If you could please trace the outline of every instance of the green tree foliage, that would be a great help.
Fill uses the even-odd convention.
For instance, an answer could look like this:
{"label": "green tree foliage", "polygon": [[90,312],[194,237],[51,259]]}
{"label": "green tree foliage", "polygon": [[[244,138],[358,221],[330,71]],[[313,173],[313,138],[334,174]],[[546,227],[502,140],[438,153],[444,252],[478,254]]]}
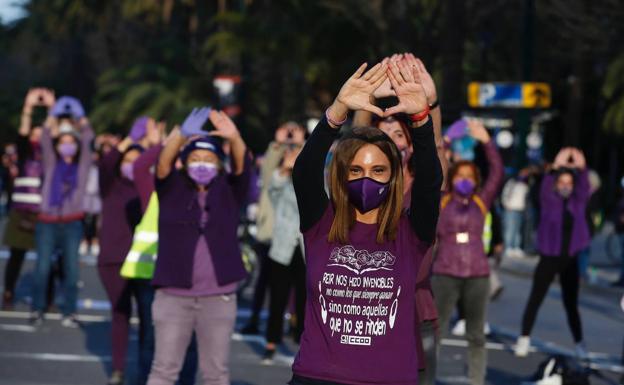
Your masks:
{"label": "green tree foliage", "polygon": [[[17,127],[20,107],[27,89],[32,86],[46,86],[55,89],[58,95],[71,94],[83,100],[97,131],[125,132],[137,115],[148,114],[177,123],[194,105],[215,104],[212,80],[216,74],[240,75],[243,80],[240,102],[243,110],[239,123],[254,150],[261,151],[281,121],[320,115],[342,81],[363,61],[372,62],[395,52],[411,51],[422,57],[439,83],[439,93],[445,109],[444,120],[453,120],[464,106],[467,81],[520,80],[522,76],[521,24],[525,0],[516,2],[501,0],[369,0],[224,0],[210,1],[188,0],[31,0],[26,5],[27,17],[11,25],[0,27],[0,126]],[[609,107],[603,125],[610,132],[623,134],[621,66],[613,52],[621,52],[623,4],[620,0],[596,0],[590,4],[583,0],[533,0],[536,8],[533,79],[551,83],[555,89],[556,107],[565,110],[570,78],[582,79],[581,98],[572,100],[597,110],[600,100],[586,98],[588,89],[602,90],[602,97]],[[11,135],[12,129],[0,133],[5,138]]]}

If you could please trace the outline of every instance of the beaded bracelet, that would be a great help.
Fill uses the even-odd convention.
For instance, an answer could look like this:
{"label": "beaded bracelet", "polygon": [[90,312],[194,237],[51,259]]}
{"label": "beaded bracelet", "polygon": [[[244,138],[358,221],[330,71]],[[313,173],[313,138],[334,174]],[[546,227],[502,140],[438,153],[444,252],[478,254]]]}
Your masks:
{"label": "beaded bracelet", "polygon": [[341,121],[337,122],[330,118],[329,113],[328,115],[329,109],[329,107],[325,112],[325,116],[327,120],[331,125],[336,126],[341,126],[346,122],[347,118],[347,116]]}

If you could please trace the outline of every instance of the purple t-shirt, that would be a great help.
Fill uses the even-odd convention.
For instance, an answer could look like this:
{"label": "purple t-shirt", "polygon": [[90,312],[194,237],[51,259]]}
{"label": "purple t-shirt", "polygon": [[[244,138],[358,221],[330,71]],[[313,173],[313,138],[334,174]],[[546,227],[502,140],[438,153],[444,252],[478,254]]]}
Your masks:
{"label": "purple t-shirt", "polygon": [[[206,240],[204,236],[200,236],[197,243],[194,255],[193,264],[193,271],[192,286],[190,289],[172,288],[165,288],[165,292],[169,294],[183,296],[206,296],[232,293],[236,291],[237,286],[236,282],[221,286],[218,285],[211,254]],[[198,192],[198,202],[202,212],[201,222],[202,226],[206,224],[208,220],[208,213],[205,209],[207,191]]]}
{"label": "purple t-shirt", "polygon": [[406,216],[402,216],[395,240],[380,244],[376,243],[377,225],[357,222],[349,233],[350,244],[344,245],[328,242],[327,238],[334,214],[330,204],[319,222],[304,234],[307,268],[307,299],[304,329],[300,349],[293,366],[293,372],[299,376],[351,385],[387,384],[398,385],[417,384],[418,372],[418,359],[415,329],[415,303],[414,298],[417,271],[428,246],[417,238]]}

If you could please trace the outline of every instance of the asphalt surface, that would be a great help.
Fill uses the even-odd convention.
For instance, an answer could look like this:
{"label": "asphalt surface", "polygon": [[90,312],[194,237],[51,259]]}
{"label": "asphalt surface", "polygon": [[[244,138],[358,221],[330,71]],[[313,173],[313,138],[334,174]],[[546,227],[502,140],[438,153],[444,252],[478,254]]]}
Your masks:
{"label": "asphalt surface", "polygon": [[[58,313],[50,313],[45,323],[38,330],[27,323],[33,262],[31,257],[24,266],[17,290],[18,304],[14,312],[0,312],[0,384],[28,385],[59,384],[71,385],[88,384],[105,384],[111,361],[109,336],[108,305],[92,259],[83,261],[81,268],[80,312],[81,329],[69,329],[61,327]],[[506,287],[501,297],[489,307],[489,321],[493,331],[488,340],[488,364],[487,383],[492,384],[519,384],[529,379],[550,353],[572,354],[573,344],[561,302],[561,294],[557,284],[553,285],[540,311],[533,336],[537,350],[524,359],[514,357],[511,349],[519,328],[520,319],[530,287],[530,279],[527,274],[517,274],[505,270],[502,279]],[[581,312],[587,345],[592,354],[592,367],[598,369],[592,377],[592,384],[615,384],[618,379],[624,338],[624,314],[619,306],[620,292],[610,291],[583,290],[581,294]],[[290,339],[281,347],[273,365],[262,365],[263,339],[259,336],[248,337],[235,334],[232,338],[231,367],[232,384],[247,384],[262,385],[285,384],[291,377],[290,366],[297,347]],[[465,363],[465,341],[458,336],[443,341],[439,363],[438,380],[440,384],[458,384],[467,383]],[[133,330],[128,358],[128,384],[132,383],[136,370],[136,334]],[[247,291],[240,300],[237,329],[243,326],[249,315]],[[0,270],[4,270],[7,252],[0,252]]]}

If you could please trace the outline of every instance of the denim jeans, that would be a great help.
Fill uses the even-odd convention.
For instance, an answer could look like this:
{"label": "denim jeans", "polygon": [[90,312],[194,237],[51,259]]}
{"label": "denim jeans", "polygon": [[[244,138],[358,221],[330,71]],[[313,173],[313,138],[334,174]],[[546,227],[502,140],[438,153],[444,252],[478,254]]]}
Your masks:
{"label": "denim jeans", "polygon": [[523,212],[514,210],[505,210],[504,215],[504,240],[506,249],[513,249],[520,248],[521,244],[522,236],[522,228]]}
{"label": "denim jeans", "polygon": [[[153,361],[155,348],[154,324],[152,314],[152,307],[156,291],[149,280],[136,279],[130,281],[133,286],[137,296],[137,304],[140,322],[139,337],[139,385],[145,385],[148,379]],[[186,351],[183,365],[178,378],[177,385],[191,385],[195,384],[198,362],[197,342],[194,335],[192,340]]]}
{"label": "denim jeans", "polygon": [[77,284],[79,273],[79,255],[78,250],[82,238],[83,228],[80,220],[64,223],[36,223],[35,236],[37,259],[34,273],[33,296],[32,310],[43,312],[46,305],[46,293],[51,265],[51,258],[55,250],[60,249],[63,256],[63,274],[64,278],[62,283],[64,300],[62,311],[63,315],[70,315],[76,312],[78,292]]}

